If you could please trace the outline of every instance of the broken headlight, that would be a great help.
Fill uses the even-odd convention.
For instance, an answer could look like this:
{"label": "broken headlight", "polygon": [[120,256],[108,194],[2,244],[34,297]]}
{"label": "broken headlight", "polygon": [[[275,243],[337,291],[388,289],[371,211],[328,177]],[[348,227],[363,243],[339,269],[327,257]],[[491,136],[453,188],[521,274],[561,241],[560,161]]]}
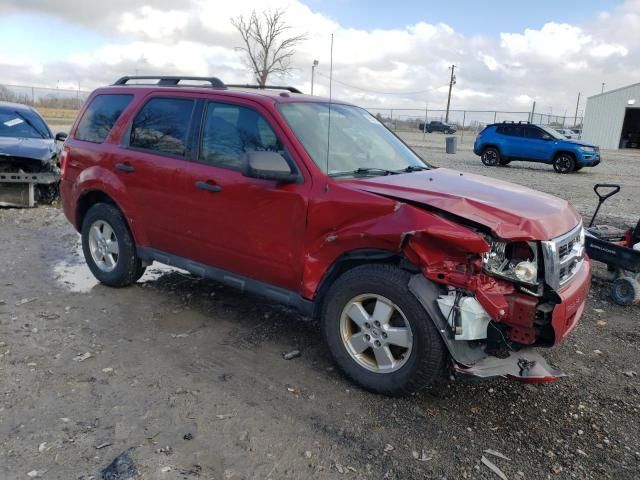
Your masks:
{"label": "broken headlight", "polygon": [[484,268],[487,273],[513,281],[530,285],[538,285],[538,248],[536,242],[505,242],[492,240],[490,243],[491,247],[489,252],[485,253],[483,257]]}

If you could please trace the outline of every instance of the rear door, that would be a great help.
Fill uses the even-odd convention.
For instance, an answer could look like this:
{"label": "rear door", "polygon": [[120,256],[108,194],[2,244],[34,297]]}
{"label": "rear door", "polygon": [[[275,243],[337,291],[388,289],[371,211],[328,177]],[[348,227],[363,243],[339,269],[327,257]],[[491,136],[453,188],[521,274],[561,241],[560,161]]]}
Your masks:
{"label": "rear door", "polygon": [[518,159],[523,158],[525,140],[523,136],[523,126],[516,124],[502,124],[497,129],[497,133],[499,137],[499,147],[503,157],[514,158]]}
{"label": "rear door", "polygon": [[181,256],[188,256],[191,246],[184,241],[184,211],[191,207],[189,196],[193,192],[187,182],[189,162],[192,152],[189,144],[194,125],[197,121],[196,112],[197,101],[190,97],[178,94],[164,95],[160,93],[154,93],[145,99],[124,136],[117,162],[114,167],[136,205],[136,221],[142,224],[150,246],[159,250]]}
{"label": "rear door", "polygon": [[[302,276],[303,239],[306,226],[308,192],[311,186],[311,179],[301,163],[295,161],[293,149],[275,118],[262,106],[247,100],[225,98],[204,102],[201,130],[197,143],[196,159],[187,172],[188,207],[182,211],[183,221],[187,227],[182,233],[186,242],[201,245],[192,258],[234,273],[292,290],[298,290]],[[244,153],[253,150],[265,150],[276,151],[285,155],[305,178],[301,184],[280,184],[274,181],[244,177],[241,171]]]}

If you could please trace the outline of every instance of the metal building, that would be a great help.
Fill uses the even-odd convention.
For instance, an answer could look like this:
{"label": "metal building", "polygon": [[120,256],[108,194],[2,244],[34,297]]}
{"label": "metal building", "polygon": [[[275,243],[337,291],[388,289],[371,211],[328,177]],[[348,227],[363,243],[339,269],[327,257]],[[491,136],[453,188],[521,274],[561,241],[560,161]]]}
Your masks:
{"label": "metal building", "polygon": [[640,150],[640,82],[629,86],[605,92],[594,96],[588,97],[583,127],[582,138],[586,141],[597,145],[604,149],[634,148]]}

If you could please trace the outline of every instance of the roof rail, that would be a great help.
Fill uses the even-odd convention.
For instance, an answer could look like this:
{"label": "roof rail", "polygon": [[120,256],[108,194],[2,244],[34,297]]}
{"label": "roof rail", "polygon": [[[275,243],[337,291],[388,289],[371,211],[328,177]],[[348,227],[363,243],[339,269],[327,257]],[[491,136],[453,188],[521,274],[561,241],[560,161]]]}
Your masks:
{"label": "roof rail", "polygon": [[226,88],[225,84],[219,79],[215,77],[178,76],[123,76],[116,81],[113,85],[125,85],[132,80],[158,80],[157,85],[162,86],[186,86],[184,85],[179,85],[180,80],[188,80],[209,82],[213,88],[219,88],[221,89]]}
{"label": "roof rail", "polygon": [[528,124],[532,123],[528,121],[517,121],[519,122],[511,121],[503,121],[502,124]]}
{"label": "roof rail", "polygon": [[244,85],[240,84],[226,84],[227,87],[243,88],[254,89],[265,89],[284,90],[289,92],[294,93],[302,94],[303,92],[296,88],[291,86],[283,86],[265,85],[265,86],[245,84]]}

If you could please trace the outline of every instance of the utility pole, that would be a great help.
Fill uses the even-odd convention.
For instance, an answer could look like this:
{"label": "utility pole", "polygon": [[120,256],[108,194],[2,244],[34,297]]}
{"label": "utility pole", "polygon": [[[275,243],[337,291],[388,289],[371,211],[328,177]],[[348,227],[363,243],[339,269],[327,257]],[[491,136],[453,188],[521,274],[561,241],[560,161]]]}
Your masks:
{"label": "utility pole", "polygon": [[453,86],[456,82],[455,74],[454,74],[456,66],[452,64],[451,69],[451,75],[450,79],[448,97],[446,111],[445,119],[445,123],[448,123],[449,115],[450,104],[452,89]]}
{"label": "utility pole", "polygon": [[311,77],[311,95],[313,95],[314,85],[314,72],[316,67],[318,66],[319,62],[318,60],[314,60],[312,64]]}
{"label": "utility pole", "polygon": [[580,101],[581,93],[579,92],[578,94],[576,106],[574,118],[574,126],[577,126],[577,122],[578,110]]}
{"label": "utility pole", "polygon": [[603,93],[605,88],[606,83],[604,82],[602,82],[601,91],[601,93]]}

